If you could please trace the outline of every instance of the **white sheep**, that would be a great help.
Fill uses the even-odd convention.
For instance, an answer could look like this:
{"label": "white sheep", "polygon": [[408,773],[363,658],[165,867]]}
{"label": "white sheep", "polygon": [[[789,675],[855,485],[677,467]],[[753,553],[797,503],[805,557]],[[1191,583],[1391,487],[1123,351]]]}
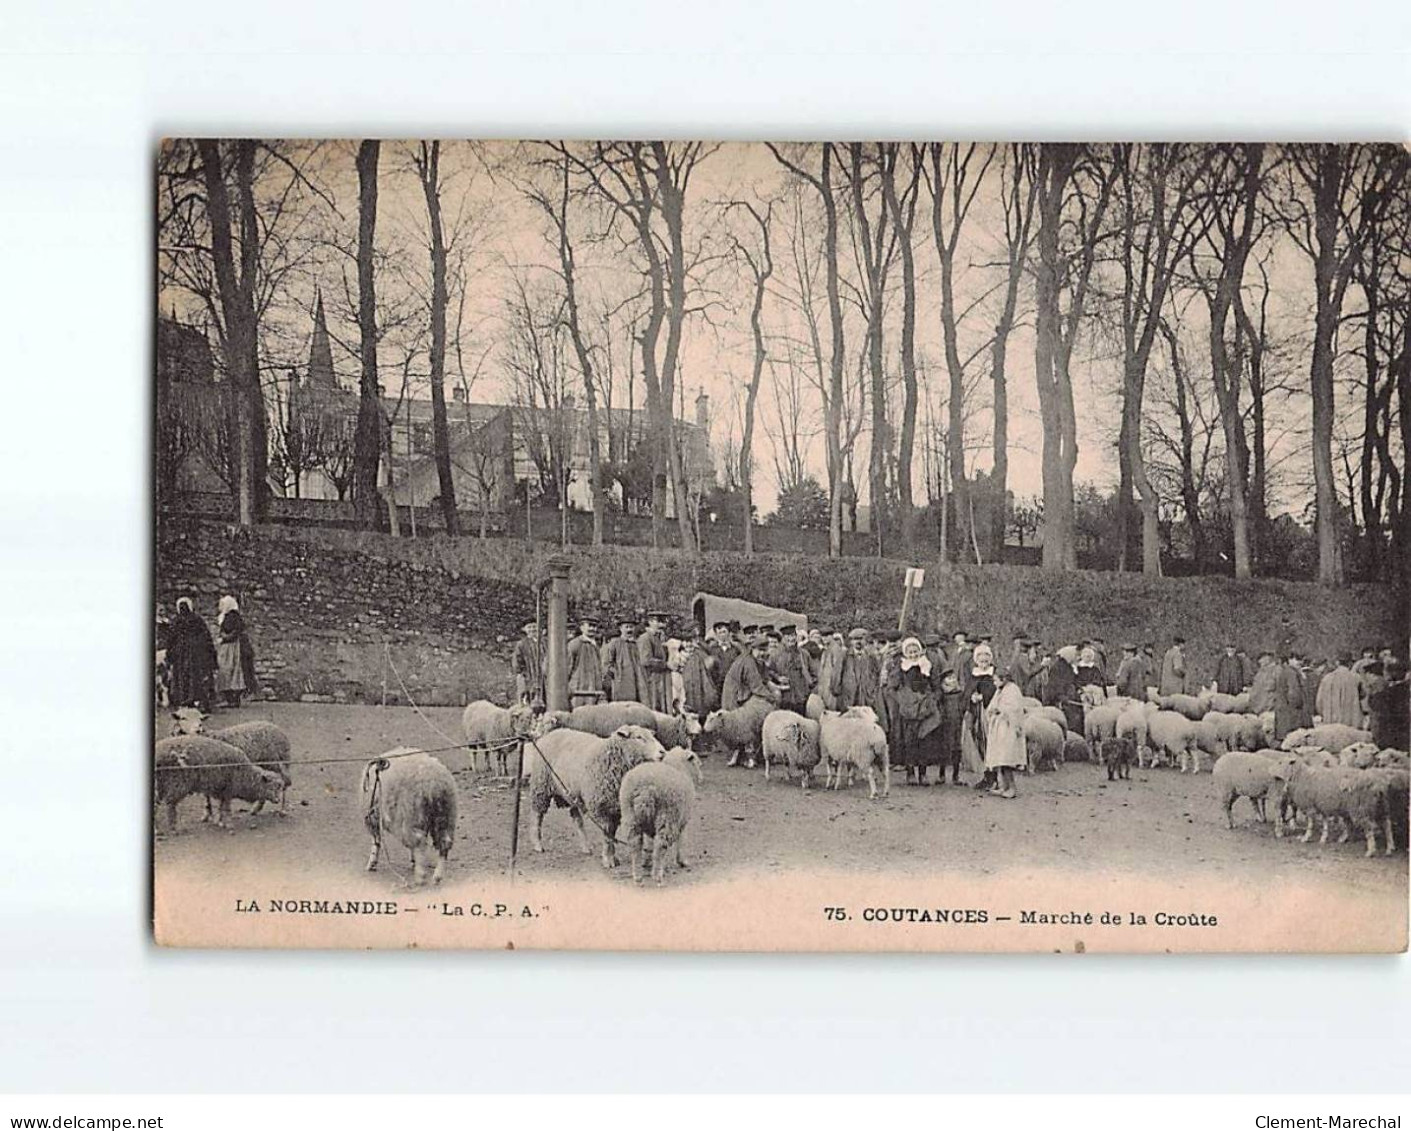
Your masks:
{"label": "white sheep", "polygon": [[[1205,718],[1192,723],[1195,740],[1195,749],[1210,754],[1213,759],[1217,759],[1228,751],[1230,747],[1219,727]],[[1198,772],[1198,759],[1196,772]]]}
{"label": "white sheep", "polygon": [[166,807],[168,831],[175,832],[177,825],[177,807],[180,801],[191,794],[204,794],[207,799],[207,812],[210,819],[210,800],[219,802],[214,822],[218,827],[228,827],[231,801],[237,799],[258,802],[280,800],[285,784],[278,774],[258,767],[239,749],[225,742],[203,735],[177,735],[157,741],[154,751],[154,801]]}
{"label": "white sheep", "polygon": [[361,774],[360,790],[365,826],[372,838],[366,871],[376,871],[384,834],[391,834],[409,850],[413,867],[411,886],[418,887],[424,883],[429,865],[432,884],[439,884],[444,876],[445,864],[455,838],[458,810],[456,785],[450,770],[433,755],[402,746],[368,762]]}
{"label": "white sheep", "polygon": [[1359,769],[1366,769],[1371,768],[1377,764],[1379,750],[1375,743],[1369,742],[1363,743],[1359,742],[1348,745],[1341,750],[1338,756],[1339,764]]}
{"label": "white sheep", "polygon": [[652,761],[633,766],[622,778],[618,799],[624,836],[632,846],[632,880],[640,884],[642,859],[649,837],[653,844],[652,875],[658,885],[663,884],[667,852],[673,848],[677,867],[687,868],[682,856],[684,833],[691,819],[695,800],[695,781],[701,774],[699,757],[687,748],[677,747],[666,752],[661,761]]}
{"label": "white sheep", "polygon": [[[1277,760],[1261,752],[1231,751],[1220,756],[1213,768],[1213,778],[1217,797],[1224,813],[1228,828],[1233,829],[1232,805],[1238,797],[1248,798],[1260,822],[1267,821],[1266,799],[1274,786]],[[1276,806],[1275,821],[1277,834],[1282,836],[1282,817]]]}
{"label": "white sheep", "polygon": [[827,772],[827,786],[838,790],[846,769],[849,787],[857,770],[866,771],[869,787],[869,799],[877,798],[876,769],[881,767],[883,780],[883,796],[890,796],[890,754],[885,733],[876,720],[876,713],[867,706],[857,706],[837,715],[827,714],[820,722],[819,746]]}
{"label": "white sheep", "polygon": [[484,768],[489,770],[490,758],[493,753],[497,773],[501,776],[508,774],[508,758],[513,742],[529,732],[534,724],[535,717],[531,707],[518,703],[506,708],[485,700],[476,700],[467,705],[462,716],[462,728],[466,743],[472,750],[472,765],[480,770],[479,758],[485,758]]}
{"label": "white sheep", "polygon": [[753,696],[737,708],[713,711],[708,714],[702,729],[705,742],[731,752],[730,765],[736,764],[743,753],[747,766],[753,766],[755,753],[759,748],[764,720],[774,708],[774,704],[760,696]]}
{"label": "white sheep", "polygon": [[[281,793],[279,810],[281,815],[286,815],[288,786],[293,782],[288,768],[291,761],[291,743],[286,733],[274,723],[261,720],[250,721],[213,731],[204,729],[208,715],[193,707],[183,707],[173,712],[172,734],[202,734],[230,744],[241,750],[256,766],[279,775],[285,787]],[[266,802],[259,800],[251,811],[252,815],[258,815]],[[207,796],[207,820],[211,818],[211,799]]]}
{"label": "white sheep", "polygon": [[817,767],[821,758],[819,743],[820,721],[804,717],[790,710],[777,709],[766,715],[761,728],[761,749],[766,782],[769,778],[771,761],[786,765],[791,781],[796,770],[801,773],[801,787],[803,791],[809,790],[812,771]]}
{"label": "white sheep", "polygon": [[1378,753],[1375,763],[1378,768],[1395,768],[1405,770],[1411,767],[1411,756],[1408,756],[1408,752],[1386,747]]}
{"label": "white sheep", "polygon": [[1029,773],[1034,773],[1047,761],[1054,770],[1063,763],[1066,734],[1064,727],[1038,712],[1024,716],[1023,727]]}
{"label": "white sheep", "polygon": [[1199,721],[1213,705],[1208,693],[1197,696],[1178,694],[1156,696],[1155,701],[1162,710],[1177,712],[1191,721]]}
{"label": "white sheep", "polygon": [[1067,716],[1060,707],[1053,705],[1042,706],[1032,711],[1026,712],[1025,718],[1035,717],[1048,719],[1066,730],[1067,726]]}
{"label": "white sheep", "polygon": [[1231,695],[1212,690],[1205,693],[1211,710],[1229,714],[1243,714],[1248,712],[1249,706],[1249,693],[1245,691],[1235,695]]}
{"label": "white sheep", "polygon": [[1178,712],[1158,709],[1148,711],[1147,725],[1153,766],[1159,756],[1164,755],[1179,766],[1181,772],[1185,772],[1189,763],[1193,768],[1193,772],[1200,773],[1199,747],[1193,721]]}
{"label": "white sheep", "polygon": [[619,792],[622,780],[628,771],[642,762],[660,760],[665,751],[650,729],[628,724],[605,739],[569,728],[556,728],[536,741],[537,754],[530,776],[529,794],[534,817],[531,833],[534,851],[543,853],[542,824],[550,805],[568,808],[577,829],[583,854],[592,853],[582,819],[586,814],[603,834],[602,864],[606,869],[617,866],[615,838],[621,818]]}
{"label": "white sheep", "polygon": [[1325,723],[1309,728],[1303,728],[1290,731],[1280,743],[1284,750],[1291,750],[1305,746],[1315,746],[1337,755],[1344,747],[1358,743],[1370,743],[1372,739],[1370,731],[1335,723]]}
{"label": "white sheep", "polygon": [[1114,737],[1132,740],[1138,766],[1142,767],[1148,751],[1148,737],[1147,712],[1143,704],[1137,701],[1130,701],[1118,716]]}
{"label": "white sheep", "polygon": [[1394,850],[1394,836],[1391,816],[1398,782],[1392,776],[1399,771],[1381,770],[1360,770],[1345,766],[1311,767],[1290,758],[1280,768],[1279,803],[1287,800],[1306,821],[1304,844],[1311,839],[1315,815],[1322,818],[1321,844],[1327,844],[1332,821],[1339,820],[1343,827],[1339,842],[1345,842],[1354,828],[1365,835],[1367,857],[1376,854],[1376,834],[1379,828],[1385,828],[1387,855]]}
{"label": "white sheep", "polygon": [[1117,723],[1124,709],[1122,705],[1110,701],[1089,708],[1084,711],[1084,730],[1083,737],[1100,758],[1102,741],[1116,737]]}

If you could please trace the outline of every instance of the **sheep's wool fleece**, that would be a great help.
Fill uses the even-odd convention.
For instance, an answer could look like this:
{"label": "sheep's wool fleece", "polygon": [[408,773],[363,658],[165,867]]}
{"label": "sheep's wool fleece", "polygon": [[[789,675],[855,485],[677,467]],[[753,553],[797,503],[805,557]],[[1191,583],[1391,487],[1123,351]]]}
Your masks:
{"label": "sheep's wool fleece", "polygon": [[379,820],[381,829],[395,836],[409,849],[427,840],[443,855],[448,852],[453,842],[458,808],[455,781],[447,767],[431,754],[419,753],[387,758],[388,765],[378,773],[365,773],[362,792],[368,823]]}

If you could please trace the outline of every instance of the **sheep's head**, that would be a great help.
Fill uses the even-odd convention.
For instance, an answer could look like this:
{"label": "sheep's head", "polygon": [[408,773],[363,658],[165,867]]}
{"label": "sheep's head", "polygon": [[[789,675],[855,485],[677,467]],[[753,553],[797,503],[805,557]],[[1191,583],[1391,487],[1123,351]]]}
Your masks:
{"label": "sheep's head", "polygon": [[1322,769],[1335,767],[1339,765],[1338,757],[1323,748],[1309,745],[1302,745],[1295,748],[1291,753],[1306,766]]}
{"label": "sheep's head", "polygon": [[876,712],[872,707],[865,705],[857,705],[849,708],[843,713],[845,717],[863,719],[871,723],[876,724],[878,720]]}
{"label": "sheep's head", "polygon": [[251,800],[266,800],[279,803],[282,799],[285,787],[285,783],[282,777],[274,772],[258,768],[256,771],[258,780],[256,791],[257,796]]}
{"label": "sheep's head", "polygon": [[1375,763],[1378,767],[1406,769],[1411,762],[1411,758],[1407,752],[1390,748],[1381,750],[1377,755]]}
{"label": "sheep's head", "polygon": [[630,724],[616,728],[610,741],[618,741],[632,746],[648,760],[660,760],[665,749],[652,731],[645,727]]}
{"label": "sheep's head", "polygon": [[1289,732],[1282,741],[1281,748],[1288,751],[1295,751],[1301,747],[1306,747],[1309,734],[1309,730],[1300,728]]}
{"label": "sheep's head", "polygon": [[179,735],[193,735],[202,733],[203,725],[207,715],[195,706],[179,707],[171,713],[173,721],[170,733],[174,736]]}
{"label": "sheep's head", "polygon": [[698,716],[692,712],[683,710],[679,716],[682,721],[684,734],[688,737],[693,737],[702,733],[702,726]]}
{"label": "sheep's head", "polygon": [[722,710],[713,710],[707,714],[706,718],[702,726],[702,732],[707,735],[713,734],[719,730],[724,713]]}
{"label": "sheep's head", "polygon": [[681,747],[675,747],[663,753],[661,760],[665,763],[694,775],[697,781],[703,780],[702,764],[700,759],[692,750]]}
{"label": "sheep's head", "polygon": [[1351,744],[1343,749],[1340,754],[1339,760],[1342,765],[1360,769],[1369,768],[1376,764],[1379,753],[1378,749],[1374,743],[1359,742]]}

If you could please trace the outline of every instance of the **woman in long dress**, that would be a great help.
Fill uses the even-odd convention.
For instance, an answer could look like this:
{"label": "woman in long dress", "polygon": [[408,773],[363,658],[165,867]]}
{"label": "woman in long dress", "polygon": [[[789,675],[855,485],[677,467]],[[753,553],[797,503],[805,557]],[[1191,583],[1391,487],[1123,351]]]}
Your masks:
{"label": "woman in long dress", "polygon": [[217,661],[216,650],[206,623],[195,612],[191,598],[183,596],[177,600],[177,614],[169,628],[166,660],[169,674],[169,701],[172,708],[195,706],[204,711],[210,711],[214,691],[213,676]]}
{"label": "woman in long dress", "polygon": [[255,691],[254,660],[253,652],[235,596],[228,595],[221,597],[218,608],[215,686],[228,707],[239,707],[244,694]]}
{"label": "woman in long dress", "polygon": [[1023,726],[1024,713],[1021,688],[1011,680],[1006,680],[985,709],[986,731],[985,767],[996,774],[998,779],[989,792],[1009,800],[1015,797],[1014,770],[1028,764]]}
{"label": "woman in long dress", "polygon": [[961,743],[962,765],[966,771],[980,776],[973,788],[979,789],[993,784],[996,776],[985,765],[986,730],[984,712],[996,691],[996,676],[992,648],[981,642],[970,656],[962,675],[962,705],[966,711],[962,727]]}
{"label": "woman in long dress", "polygon": [[908,783],[927,785],[929,767],[942,765],[945,759],[941,716],[933,680],[933,666],[916,637],[910,637],[902,642],[900,655],[895,663],[889,666],[883,695],[887,708],[889,743],[894,763],[905,767]]}

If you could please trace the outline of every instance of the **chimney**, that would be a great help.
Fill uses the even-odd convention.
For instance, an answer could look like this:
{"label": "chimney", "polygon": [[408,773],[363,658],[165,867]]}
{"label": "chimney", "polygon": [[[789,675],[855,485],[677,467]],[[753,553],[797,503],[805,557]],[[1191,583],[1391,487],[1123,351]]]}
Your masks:
{"label": "chimney", "polygon": [[702,389],[698,394],[695,403],[696,425],[703,433],[708,435],[710,427],[710,406],[709,397]]}

